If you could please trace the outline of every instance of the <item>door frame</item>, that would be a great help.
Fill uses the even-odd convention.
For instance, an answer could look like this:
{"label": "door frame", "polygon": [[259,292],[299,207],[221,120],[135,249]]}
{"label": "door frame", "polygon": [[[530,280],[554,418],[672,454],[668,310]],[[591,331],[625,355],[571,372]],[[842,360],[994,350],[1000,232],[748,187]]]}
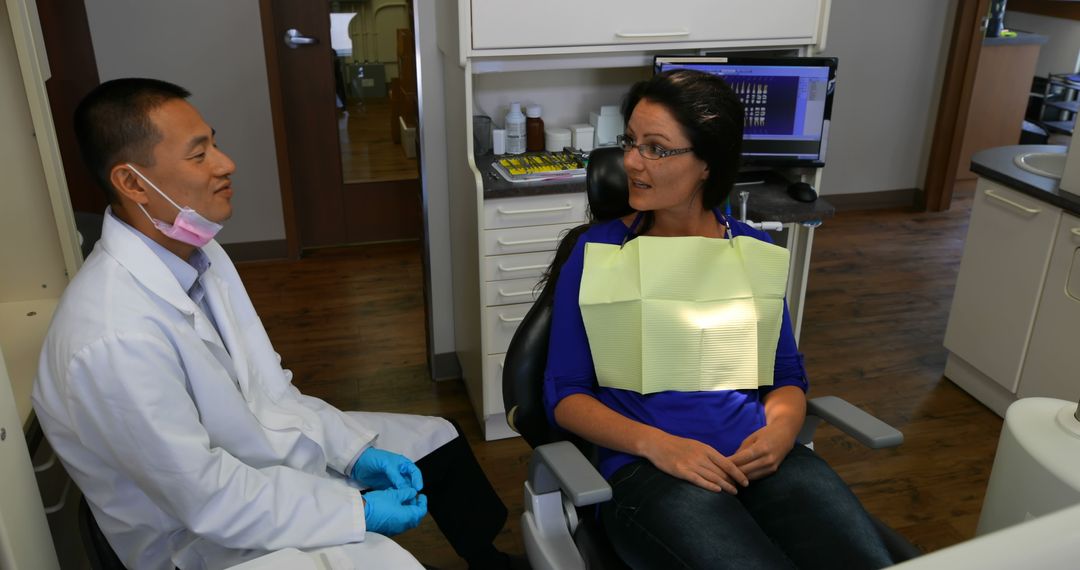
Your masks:
{"label": "door frame", "polygon": [[279,39],[275,37],[271,0],[259,0],[260,23],[262,30],[271,112],[271,120],[274,136],[275,153],[277,165],[288,258],[292,260],[299,260],[301,253],[301,245],[297,218],[295,212],[295,203],[289,159],[284,113],[284,106],[278,62]]}
{"label": "door frame", "polygon": [[983,38],[983,19],[989,10],[990,0],[958,0],[954,20],[952,37],[924,184],[921,209],[928,211],[947,211],[951,204],[955,175],[961,159],[961,151]]}

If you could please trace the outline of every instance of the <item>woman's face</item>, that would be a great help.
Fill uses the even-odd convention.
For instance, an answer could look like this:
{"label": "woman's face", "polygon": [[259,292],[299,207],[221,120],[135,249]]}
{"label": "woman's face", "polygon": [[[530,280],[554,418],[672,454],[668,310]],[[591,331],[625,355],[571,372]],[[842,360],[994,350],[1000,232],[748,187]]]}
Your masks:
{"label": "woman's face", "polygon": [[[676,209],[682,207],[696,213],[701,209],[701,185],[708,175],[708,168],[705,162],[692,153],[685,153],[654,160],[646,159],[640,155],[636,147],[624,153],[624,164],[628,179],[630,206],[639,211]],[[686,148],[692,146],[681,126],[666,107],[643,98],[634,108],[626,129],[626,135],[638,144],[649,144],[668,150]]]}

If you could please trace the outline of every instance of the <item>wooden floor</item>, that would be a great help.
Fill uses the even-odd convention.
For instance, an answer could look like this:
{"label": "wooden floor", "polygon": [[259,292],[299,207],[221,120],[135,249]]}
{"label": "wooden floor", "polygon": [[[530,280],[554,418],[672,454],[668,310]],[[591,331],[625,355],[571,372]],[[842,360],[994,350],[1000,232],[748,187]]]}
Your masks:
{"label": "wooden floor", "polygon": [[414,179],[418,178],[417,158],[407,158],[401,144],[392,142],[390,122],[391,109],[389,99],[367,99],[361,102],[349,104],[344,112],[339,111],[338,122],[342,160],[343,179],[345,183]]}
{"label": "wooden floor", "polygon": [[[970,195],[960,195],[951,211],[942,213],[887,211],[842,213],[816,231],[801,343],[811,381],[811,396],[834,395],[844,397],[904,431],[906,442],[896,450],[866,450],[828,426],[821,429],[815,446],[857,493],[869,510],[928,552],[973,536],[1002,420],[941,376],[945,359],[942,341],[971,204]],[[461,382],[429,382],[424,359],[424,315],[419,244],[388,244],[318,252],[300,261],[241,266],[241,273],[274,343],[302,390],[344,408],[431,414],[454,418],[463,426],[489,478],[510,509],[510,520],[496,544],[508,552],[523,552],[518,523],[529,448],[519,439],[483,443]],[[397,538],[424,563],[448,569],[463,568],[428,517],[421,527]]]}

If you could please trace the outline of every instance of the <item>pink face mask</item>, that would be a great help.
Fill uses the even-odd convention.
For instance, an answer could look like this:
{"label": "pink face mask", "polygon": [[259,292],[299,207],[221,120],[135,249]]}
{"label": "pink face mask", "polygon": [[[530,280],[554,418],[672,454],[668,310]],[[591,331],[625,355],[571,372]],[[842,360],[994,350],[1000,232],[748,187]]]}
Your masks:
{"label": "pink face mask", "polygon": [[156,228],[169,238],[197,247],[203,247],[213,239],[223,226],[207,219],[191,208],[178,205],[132,165],[128,163],[126,166],[140,178],[148,184],[171,204],[178,209],[178,213],[172,224],[152,218],[145,208],[139,203],[139,207]]}

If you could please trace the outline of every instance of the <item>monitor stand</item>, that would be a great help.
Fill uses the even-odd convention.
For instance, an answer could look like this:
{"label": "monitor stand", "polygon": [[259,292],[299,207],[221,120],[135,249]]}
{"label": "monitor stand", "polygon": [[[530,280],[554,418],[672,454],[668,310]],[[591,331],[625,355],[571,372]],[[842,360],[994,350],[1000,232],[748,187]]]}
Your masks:
{"label": "monitor stand", "polygon": [[766,168],[756,168],[752,169],[741,169],[736,177],[735,186],[736,189],[743,187],[759,185],[764,184],[774,170]]}

